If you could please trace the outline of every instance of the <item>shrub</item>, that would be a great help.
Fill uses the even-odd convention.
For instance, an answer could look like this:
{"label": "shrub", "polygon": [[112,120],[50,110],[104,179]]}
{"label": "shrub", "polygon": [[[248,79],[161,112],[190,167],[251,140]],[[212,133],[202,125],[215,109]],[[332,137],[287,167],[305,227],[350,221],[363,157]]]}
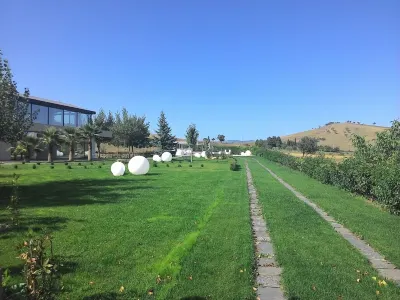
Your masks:
{"label": "shrub", "polygon": [[53,169],[54,169],[54,165],[51,165],[50,168]]}
{"label": "shrub", "polygon": [[23,161],[20,163],[24,164],[27,162]]}
{"label": "shrub", "polygon": [[237,161],[235,158],[231,160],[230,163],[230,169],[231,171],[235,171],[239,170],[239,164],[238,166]]}
{"label": "shrub", "polygon": [[158,166],[156,162],[153,162],[153,167],[157,167]]}
{"label": "shrub", "polygon": [[84,169],[87,169],[87,166],[85,164]]}
{"label": "shrub", "polygon": [[33,169],[36,169],[37,167],[34,163],[32,166]]}
{"label": "shrub", "polygon": [[68,162],[64,162],[64,163],[67,167],[68,163]]}
{"label": "shrub", "polygon": [[192,164],[189,164],[189,167],[192,167]]}
{"label": "shrub", "polygon": [[169,167],[169,164],[166,164],[166,167]]}
{"label": "shrub", "polygon": [[94,165],[94,163],[92,162],[89,164]]}
{"label": "shrub", "polygon": [[40,165],[42,163],[38,162],[37,161],[37,165]]}
{"label": "shrub", "polygon": [[180,164],[178,164],[179,169],[181,167],[183,166]]}
{"label": "shrub", "polygon": [[54,162],[49,163],[52,165],[54,165]]}
{"label": "shrub", "polygon": [[78,164],[78,166],[81,166],[82,165],[80,161]]}
{"label": "shrub", "polygon": [[68,164],[67,169],[72,169],[72,167],[73,166],[69,165]]}
{"label": "shrub", "polygon": [[204,167],[204,164],[201,164],[201,167]]}
{"label": "shrub", "polygon": [[104,162],[101,164],[105,165],[107,163]]}
{"label": "shrub", "polygon": [[102,168],[101,164],[100,166],[99,164],[98,168]]}
{"label": "shrub", "polygon": [[17,169],[18,167],[18,165],[13,165],[14,169]]}

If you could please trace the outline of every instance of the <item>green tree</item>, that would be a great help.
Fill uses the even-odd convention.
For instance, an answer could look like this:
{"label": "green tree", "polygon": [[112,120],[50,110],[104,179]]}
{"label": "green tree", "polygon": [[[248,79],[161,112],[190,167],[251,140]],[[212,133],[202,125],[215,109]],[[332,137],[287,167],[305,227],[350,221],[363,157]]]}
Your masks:
{"label": "green tree", "polygon": [[[93,122],[96,126],[98,128],[102,131],[108,131],[112,125],[113,124],[109,125],[110,123],[113,119],[109,120],[110,115],[107,117],[103,110],[104,109],[100,109],[99,113],[94,117]],[[101,152],[100,148],[102,143],[105,143],[111,141],[111,139],[107,137],[101,135],[101,133],[95,136],[95,141],[97,146],[99,157],[100,157]]]}
{"label": "green tree", "polygon": [[89,122],[79,129],[79,133],[84,140],[88,143],[88,161],[91,161],[92,159],[92,141],[95,137],[101,133],[101,131],[93,122]]}
{"label": "green tree", "polygon": [[16,146],[9,149],[11,151],[12,155],[21,155],[24,159],[24,161],[29,162],[33,154],[34,153],[38,153],[42,151],[43,150],[40,146],[42,141],[38,138],[33,136],[24,136],[22,140],[17,142]]}
{"label": "green tree", "polygon": [[112,126],[111,129],[112,135],[111,144],[117,147],[117,152],[119,152],[119,148],[123,143],[124,139],[123,134],[123,125],[121,117],[119,112],[118,111],[115,115],[114,121]]}
{"label": "green tree", "polygon": [[304,158],[305,153],[306,154],[312,154],[317,152],[318,148],[318,140],[314,138],[306,136],[304,137],[302,137],[300,141],[297,145],[300,151],[302,152]]}
{"label": "green tree", "polygon": [[188,145],[191,149],[191,163],[193,160],[193,152],[194,148],[197,144],[199,135],[199,133],[197,129],[195,124],[191,124],[187,129],[185,137]]}
{"label": "green tree", "polygon": [[55,147],[59,146],[62,141],[62,136],[59,130],[58,130],[54,127],[48,127],[40,134],[42,143],[47,146],[48,154],[48,162],[52,162],[53,160],[53,152],[55,149]]}
{"label": "green tree", "polygon": [[175,145],[176,141],[176,137],[171,133],[171,129],[166,119],[165,115],[163,111],[162,110],[159,118],[158,121],[158,130],[156,130],[156,134],[157,134],[154,138],[154,142],[157,146],[161,147],[161,150],[172,150]]}
{"label": "green tree", "polygon": [[221,143],[225,141],[225,135],[221,134],[218,134],[217,138]]}
{"label": "green tree", "polygon": [[77,128],[71,127],[66,127],[63,132],[62,137],[64,143],[68,145],[69,151],[69,161],[73,161],[75,152],[76,144],[80,141],[81,137]]}
{"label": "green tree", "polygon": [[12,145],[16,145],[17,141],[21,141],[24,137],[29,129],[32,125],[32,117],[35,117],[36,113],[32,116],[31,115],[29,109],[29,104],[28,100],[29,94],[29,90],[25,89],[25,93],[21,96],[18,91],[16,82],[13,79],[13,75],[9,66],[8,60],[2,58],[2,53],[0,50],[0,140],[11,144]]}

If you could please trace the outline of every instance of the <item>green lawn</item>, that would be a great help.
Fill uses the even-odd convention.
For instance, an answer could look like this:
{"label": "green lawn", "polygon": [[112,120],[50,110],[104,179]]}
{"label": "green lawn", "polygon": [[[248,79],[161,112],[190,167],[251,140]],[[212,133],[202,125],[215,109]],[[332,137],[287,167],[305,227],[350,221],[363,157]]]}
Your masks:
{"label": "green lawn", "polygon": [[[384,287],[379,287],[373,276],[381,279],[365,258],[346,241],[325,221],[310,207],[301,201],[275,179],[253,159],[248,158],[254,181],[273,242],[278,263],[283,267],[282,283],[288,299],[400,299],[400,289],[391,283]],[[245,159],[240,159],[242,164]]]}
{"label": "green lawn", "polygon": [[354,233],[361,237],[390,261],[400,268],[400,240],[399,236],[400,228],[400,217],[389,213],[383,210],[378,206],[359,196],[355,196],[350,193],[333,186],[323,184],[313,179],[302,173],[262,158],[256,158],[262,163],[304,195],[319,206],[330,215]]}
{"label": "green lawn", "polygon": [[[230,172],[228,162],[205,161],[195,161],[192,168],[186,161],[178,169],[178,163],[160,164],[144,176],[126,175],[122,177],[113,177],[110,172],[110,162],[98,169],[100,163],[86,164],[87,169],[74,163],[70,170],[62,164],[55,164],[54,169],[43,163],[34,171],[31,164],[18,164],[18,170],[9,165],[0,167],[0,224],[8,218],[8,213],[4,209],[9,191],[7,185],[14,172],[20,174],[20,188],[22,212],[22,227],[13,231],[0,233],[0,261],[2,266],[11,269],[15,281],[19,280],[20,263],[14,246],[24,240],[26,230],[31,227],[38,231],[44,226],[53,232],[55,253],[62,256],[66,262],[62,269],[64,290],[59,299],[176,299],[199,296],[205,299],[254,299],[253,265],[254,261],[247,189],[244,171]],[[119,292],[121,285],[126,289],[123,293]]]}

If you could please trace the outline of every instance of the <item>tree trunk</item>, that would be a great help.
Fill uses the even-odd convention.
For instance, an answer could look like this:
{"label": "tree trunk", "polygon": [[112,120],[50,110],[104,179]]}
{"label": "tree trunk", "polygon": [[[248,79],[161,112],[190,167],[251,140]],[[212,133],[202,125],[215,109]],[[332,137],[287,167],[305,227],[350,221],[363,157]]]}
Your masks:
{"label": "tree trunk", "polygon": [[53,161],[52,154],[53,147],[49,145],[48,148],[48,162],[52,162]]}
{"label": "tree trunk", "polygon": [[92,161],[92,144],[91,139],[89,139],[88,146],[88,161]]}
{"label": "tree trunk", "polygon": [[100,159],[100,154],[101,154],[100,150],[101,142],[97,142],[98,156]]}
{"label": "tree trunk", "polygon": [[73,145],[70,145],[69,157],[69,161],[73,161],[74,159],[74,149]]}

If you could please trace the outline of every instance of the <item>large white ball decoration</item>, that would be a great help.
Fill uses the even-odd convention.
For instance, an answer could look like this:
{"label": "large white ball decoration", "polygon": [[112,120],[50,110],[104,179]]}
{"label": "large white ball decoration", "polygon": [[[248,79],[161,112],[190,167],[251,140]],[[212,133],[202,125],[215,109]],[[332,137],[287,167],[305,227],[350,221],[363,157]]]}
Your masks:
{"label": "large white ball decoration", "polygon": [[57,150],[56,152],[56,156],[58,156],[59,157],[64,155],[63,152],[61,152]]}
{"label": "large white ball decoration", "polygon": [[245,153],[246,156],[251,156],[252,154],[250,150],[247,150]]}
{"label": "large white ball decoration", "polygon": [[145,157],[141,156],[135,156],[129,161],[128,166],[129,172],[135,175],[142,175],[146,174],[149,170],[150,166],[149,162]]}
{"label": "large white ball decoration", "polygon": [[121,162],[116,162],[111,165],[111,171],[114,176],[120,176],[124,175],[125,171],[125,165]]}
{"label": "large white ball decoration", "polygon": [[169,152],[164,152],[161,157],[162,161],[169,162],[172,160],[172,154]]}
{"label": "large white ball decoration", "polygon": [[207,157],[206,152],[207,151],[202,151],[201,153],[201,157],[206,158]]}
{"label": "large white ball decoration", "polygon": [[241,152],[240,154],[241,156],[245,156],[245,152]]}
{"label": "large white ball decoration", "polygon": [[200,153],[196,153],[193,155],[197,158],[200,158],[201,156],[201,154]]}
{"label": "large white ball decoration", "polygon": [[153,161],[157,162],[161,162],[161,157],[158,155],[153,155]]}
{"label": "large white ball decoration", "polygon": [[176,156],[182,156],[183,153],[181,149],[177,149],[176,152]]}

